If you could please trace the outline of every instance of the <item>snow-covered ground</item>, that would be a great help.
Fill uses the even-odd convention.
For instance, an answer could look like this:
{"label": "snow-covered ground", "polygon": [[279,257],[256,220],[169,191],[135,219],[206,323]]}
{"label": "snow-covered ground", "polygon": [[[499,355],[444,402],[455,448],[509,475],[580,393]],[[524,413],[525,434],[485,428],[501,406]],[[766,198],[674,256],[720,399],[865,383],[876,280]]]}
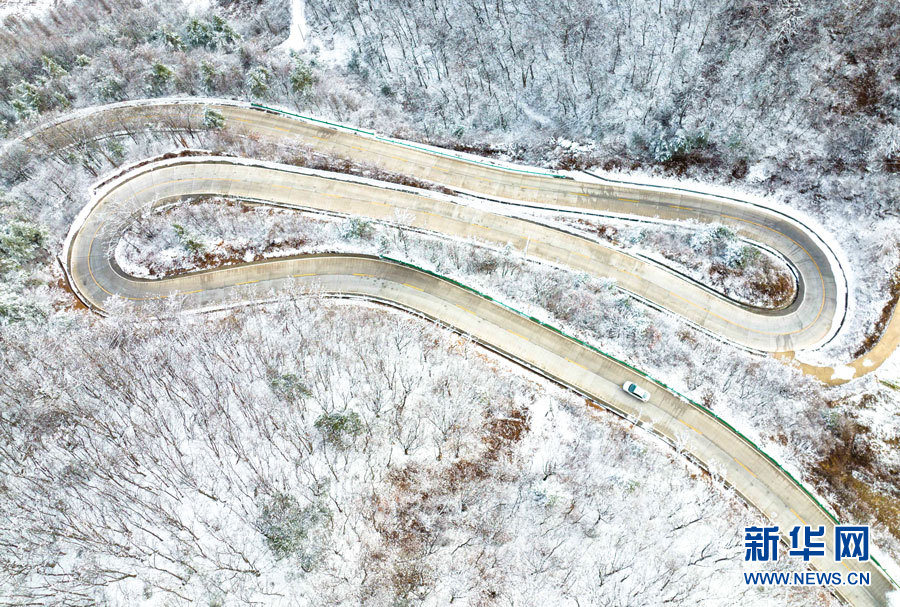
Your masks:
{"label": "snow-covered ground", "polygon": [[161,278],[173,274],[229,264],[317,251],[340,245],[339,220],[330,220],[326,215],[315,215],[262,206],[257,207],[215,198],[156,210],[143,215],[130,225],[116,245],[115,260],[125,272],[138,277]]}
{"label": "snow-covered ground", "polygon": [[291,0],[291,17],[290,32],[288,37],[285,41],[281,43],[280,47],[288,51],[298,51],[305,50],[309,42],[309,28],[306,21],[305,10],[305,0]]}
{"label": "snow-covered ground", "polygon": [[[145,277],[162,277],[172,273],[198,269],[198,263],[208,267],[235,260],[250,261],[311,251],[308,240],[315,240],[313,248],[326,244],[313,236],[322,232],[309,229],[314,216],[265,206],[250,208],[216,199],[206,203],[182,205],[145,214],[127,230],[117,246],[116,257],[121,267],[133,275]],[[795,281],[787,266],[780,258],[738,239],[727,228],[686,222],[683,226],[656,223],[638,224],[607,219],[601,221],[575,220],[563,216],[541,220],[658,261],[728,296],[748,304],[769,307],[788,304],[795,292]],[[773,284],[782,288],[777,298],[772,296]],[[340,239],[331,239],[327,246],[339,245]]]}
{"label": "snow-covered ground", "polygon": [[210,9],[212,0],[185,0],[185,3],[188,8],[189,12],[195,14],[202,13]]}
{"label": "snow-covered ground", "polygon": [[[884,170],[885,159],[897,151],[892,78],[896,71],[896,3],[875,3],[861,11],[852,2],[765,3],[734,19],[746,6],[725,1],[682,11],[672,2],[631,2],[627,21],[615,11],[595,10],[584,14],[521,11],[522,3],[368,3],[369,11],[341,10],[355,2],[308,0],[305,54],[319,77],[302,111],[412,139],[509,149],[504,158],[538,163],[548,140],[567,137],[616,177],[661,177],[660,152],[694,132],[709,140],[713,163],[668,180],[705,189],[711,181],[771,200],[815,218],[847,254],[851,290],[846,329],[820,353],[803,353],[812,363],[848,360],[879,317],[897,261],[896,175]],[[3,322],[39,301],[41,325],[20,324],[0,331],[5,368],[30,378],[0,384],[4,415],[15,409],[16,424],[0,426],[10,446],[0,464],[4,474],[0,533],[33,533],[31,540],[3,539],[24,549],[11,554],[34,575],[15,588],[18,599],[43,580],[75,587],[69,605],[98,590],[115,563],[126,577],[136,567],[143,575],[112,583],[107,590],[118,604],[178,602],[184,588],[199,604],[249,603],[258,588],[271,602],[272,587],[335,589],[332,580],[394,569],[398,557],[362,541],[379,534],[334,522],[342,546],[345,563],[316,578],[271,557],[255,523],[269,500],[247,504],[248,496],[294,490],[302,509],[324,494],[295,470],[319,430],[308,424],[292,435],[281,428],[323,403],[350,410],[394,401],[403,391],[351,390],[353,377],[332,373],[345,363],[331,354],[360,338],[348,330],[323,337],[297,331],[362,325],[366,322],[328,306],[324,316],[295,316],[270,309],[184,321],[179,330],[154,338],[166,323],[120,318],[107,322],[64,311],[68,295],[55,285],[54,249],[96,178],[118,164],[186,145],[180,136],[151,140],[139,133],[106,149],[76,149],[72,155],[25,166],[27,178],[3,194],[15,212],[46,228],[51,235],[44,264],[0,281]],[[546,267],[534,273],[520,259],[422,240],[407,243],[410,258],[496,295],[632,361],[718,411],[804,480],[820,480],[821,460],[844,443],[884,468],[848,468],[848,482],[896,496],[898,363],[896,354],[877,375],[828,391],[776,361],[749,357],[596,285]],[[245,97],[245,62],[272,67],[267,102],[291,106],[289,53],[269,52],[286,38],[298,40],[283,18],[287,4],[264,0],[256,11],[224,11],[244,37],[241,52],[197,46],[174,52],[156,33],[166,22],[184,37],[185,11],[145,10],[155,3],[107,3],[122,13],[98,29],[45,20],[48,44],[13,46],[17,36],[6,36],[11,83],[22,77],[39,88],[37,115],[21,118],[5,96],[3,119],[20,131],[71,107],[108,102],[106,83],[123,85],[115,99],[147,96],[147,67],[158,60],[176,71],[166,94],[197,94],[196,65],[213,66],[209,94]],[[269,369],[321,352],[301,370],[318,378],[317,404],[289,409],[271,395]],[[584,500],[595,505],[616,501],[648,518],[655,572],[671,571],[658,540],[671,534],[653,518],[654,488],[636,485],[632,493],[598,492]],[[118,517],[132,532],[122,542],[150,541],[152,557],[128,562],[114,543],[78,543],[71,530],[91,530],[91,515]],[[627,484],[657,464],[631,435],[604,451],[576,452],[577,466],[637,455],[641,462],[616,479]],[[821,482],[819,488],[846,519],[875,521],[865,495]],[[472,494],[456,494],[437,512],[423,508],[420,519],[399,511],[391,547],[406,529],[426,526],[472,504]],[[443,373],[446,359],[431,354],[447,344],[472,362],[485,356],[441,332],[417,353],[416,368]],[[500,524],[487,513],[489,523],[442,537],[455,549],[477,528],[477,541],[544,532],[522,524]],[[439,560],[459,559],[472,570],[445,569],[444,590],[456,584],[480,589],[488,577],[466,558],[466,546],[450,554],[438,543]],[[378,452],[383,460],[422,463],[409,486],[442,473],[433,452],[405,459],[393,448]],[[425,332],[420,325],[371,326],[371,333],[399,343]],[[353,464],[318,475],[328,479],[328,495],[347,495],[342,478],[358,479]],[[517,500],[536,487],[554,500],[543,481],[514,496],[494,477],[475,490]],[[506,396],[502,389],[466,402],[460,417],[473,427],[471,414]],[[546,459],[546,442],[504,473],[534,477],[529,465]],[[51,81],[34,71],[47,51],[69,71]],[[328,465],[352,459],[318,441],[312,451]],[[767,604],[822,603],[799,594],[754,597]],[[418,403],[428,408],[445,397],[427,376]],[[531,546],[508,542],[516,567],[530,565]],[[351,353],[353,364],[376,361],[391,344]],[[537,398],[528,410],[563,421],[559,407]],[[900,548],[883,526],[876,526],[877,543],[896,558]],[[173,493],[149,497],[139,491],[146,474]],[[216,148],[249,156],[266,154],[242,141]],[[554,436],[591,442],[563,425],[543,426]],[[465,368],[469,382],[449,384],[454,392],[491,379]],[[148,368],[165,373],[131,389],[134,373]],[[12,1],[0,9],[43,10],[51,3]],[[711,598],[718,586],[701,599],[728,606],[746,597]],[[573,467],[566,483],[585,486],[583,470]],[[384,482],[370,494],[394,496],[397,484]],[[25,520],[38,504],[57,515]],[[21,486],[58,493],[40,496],[16,494]],[[390,508],[381,502],[371,510],[380,525]],[[117,47],[122,39],[142,41],[128,54]],[[240,555],[263,563],[255,588],[253,568]],[[89,66],[74,61],[81,49],[92,49]],[[362,493],[344,511],[371,506]],[[672,502],[688,511],[701,495]],[[129,493],[109,479],[134,479]],[[418,568],[383,583],[414,579]],[[528,390],[509,386],[509,403]],[[582,35],[557,36],[561,23]],[[685,465],[677,460],[658,466],[671,472]],[[215,377],[238,378],[221,391]],[[404,239],[388,230],[385,237],[403,248]],[[199,0],[186,13],[203,12],[207,1]],[[173,526],[158,545],[149,537]],[[503,19],[482,18],[481,11],[497,11]],[[505,515],[502,501],[484,504]],[[223,406],[204,409],[201,397]],[[292,440],[296,449],[272,453]],[[276,374],[281,391],[292,383]],[[378,252],[380,235],[365,250]],[[205,377],[201,386],[178,382]],[[744,161],[744,177],[731,167]],[[559,69],[567,59],[581,67]],[[407,440],[395,429],[389,440]]]}
{"label": "snow-covered ground", "polygon": [[41,16],[49,10],[60,3],[60,0],[0,0],[0,21],[9,16],[28,17]]}
{"label": "snow-covered ground", "polygon": [[[815,468],[832,445],[829,428],[835,414],[818,412],[822,402],[844,400],[852,387],[828,393],[820,385],[777,361],[742,353],[692,330],[671,316],[648,309],[616,290],[614,284],[558,268],[526,262],[518,251],[474,247],[469,243],[424,235],[361,220],[333,218],[261,207],[245,212],[241,205],[227,206],[222,201],[179,205],[161,213],[153,213],[135,223],[117,247],[117,259],[124,269],[138,275],[159,274],[205,267],[196,265],[226,258],[241,261],[292,253],[358,252],[399,258],[457,280],[524,312],[551,324],[641,368],[718,413],[776,459],[797,478],[804,479],[815,493],[808,470]],[[888,556],[900,554],[900,547],[885,529],[876,526],[876,537]],[[205,247],[201,254],[188,254],[184,235]],[[288,244],[284,250],[270,244],[279,239]],[[172,228],[173,222],[183,226],[182,235]],[[878,440],[891,440],[888,432]],[[885,405],[876,403],[875,412]]]}
{"label": "snow-covered ground", "polygon": [[[52,332],[15,329],[16,348],[0,350],[16,381],[0,383],[0,399],[18,422],[0,427],[7,448],[1,461],[0,540],[19,549],[6,555],[11,573],[0,582],[0,599],[35,600],[50,593],[63,604],[166,605],[190,602],[228,607],[257,603],[274,607],[298,604],[470,604],[505,597],[511,604],[610,603],[628,595],[630,604],[712,605],[834,605],[837,601],[821,590],[746,587],[742,527],[763,522],[716,479],[696,469],[650,435],[586,406],[584,401],[424,321],[378,309],[291,296],[277,305],[198,317],[185,315],[164,323],[121,316],[84,323],[61,321]],[[790,569],[795,563],[783,558],[779,563],[752,564],[751,570]],[[53,406],[28,394],[55,393]]]}
{"label": "snow-covered ground", "polygon": [[877,376],[883,379],[900,385],[900,350],[896,350],[882,365],[876,372]]}
{"label": "snow-covered ground", "polygon": [[568,216],[561,216],[554,219],[568,228],[641,256],[652,259],[729,297],[746,304],[762,307],[773,308],[788,305],[796,294],[796,279],[783,259],[762,248],[740,239],[727,226],[703,224],[695,222],[659,223],[631,222],[609,218],[597,220],[573,219]]}

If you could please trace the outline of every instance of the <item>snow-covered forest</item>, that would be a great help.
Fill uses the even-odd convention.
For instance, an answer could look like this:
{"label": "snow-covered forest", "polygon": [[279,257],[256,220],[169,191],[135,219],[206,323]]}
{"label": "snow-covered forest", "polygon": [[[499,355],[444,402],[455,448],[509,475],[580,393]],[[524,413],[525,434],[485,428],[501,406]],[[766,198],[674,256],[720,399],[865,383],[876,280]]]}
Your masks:
{"label": "snow-covered forest", "polygon": [[[891,443],[898,430],[897,422],[878,413],[893,408],[890,386],[868,380],[865,388],[824,390],[820,383],[798,374],[781,363],[739,351],[668,316],[641,305],[615,289],[615,284],[562,268],[533,263],[512,249],[495,249],[476,242],[461,243],[358,218],[335,218],[211,199],[163,208],[138,219],[116,247],[116,259],[125,270],[137,276],[159,276],[227,263],[237,263],[288,254],[330,252],[381,255],[404,260],[459,281],[636,364],[726,417],[769,451],[820,479],[843,485],[824,464],[836,457],[858,456],[876,482],[891,483],[892,469],[899,462]],[[874,525],[882,545],[900,548],[888,527]],[[858,515],[876,504],[853,503]],[[666,240],[671,233],[655,231],[652,236]],[[892,520],[888,509],[885,524]]]}
{"label": "snow-covered forest", "polygon": [[[573,604],[696,604],[823,605],[835,599],[821,592],[747,589],[737,583],[742,561],[739,527],[763,518],[664,444],[453,334],[402,314],[297,294],[278,304],[210,315],[134,317],[126,307],[104,320],[78,307],[55,260],[72,219],[88,200],[91,184],[125,164],[187,147],[345,172],[420,187],[436,187],[316,155],[310,148],[230,137],[213,129],[188,133],[132,132],[39,158],[10,147],[0,157],[0,605],[362,604],[551,604],[561,597]],[[29,13],[23,8],[0,15],[0,136],[7,140],[75,108],[136,98],[189,95],[252,99],[448,147],[546,166],[721,186],[769,198],[810,215],[830,231],[849,259],[852,291],[846,329],[823,351],[803,355],[832,363],[846,361],[877,336],[876,324],[899,294],[900,174],[900,9],[895,3],[827,2],[547,0],[458,1],[252,0],[85,0]],[[331,250],[391,255],[443,273],[521,308],[651,372],[738,426],[823,498],[843,519],[873,525],[874,540],[890,559],[900,560],[900,379],[894,366],[842,387],[826,387],[779,361],[742,352],[616,291],[615,285],[524,259],[521,255],[356,220],[257,210],[218,200],[139,219],[120,242],[117,257],[128,272],[152,274],[286,253]],[[743,252],[743,244],[693,225],[632,227],[606,219],[590,226],[534,215],[609,241],[614,225],[621,246],[671,262],[710,287],[769,306],[752,277],[787,278],[778,259]],[[758,266],[716,282],[710,259],[749,255]]]}
{"label": "snow-covered forest", "polygon": [[600,221],[560,216],[551,221],[579,233],[660,263],[713,289],[717,292],[742,303],[761,307],[774,308],[788,305],[796,295],[796,279],[783,259],[774,253],[738,237],[732,229],[720,224],[700,224],[688,221],[676,222],[681,225],[629,221],[604,218]]}
{"label": "snow-covered forest", "polygon": [[[853,284],[847,327],[816,360],[846,359],[869,343],[888,304],[900,290],[897,276],[898,109],[896,37],[900,17],[896,3],[722,1],[705,4],[675,0],[629,4],[614,2],[389,2],[253,0],[183,3],[173,0],[139,0],[111,5],[103,0],[90,0],[36,14],[6,17],[0,41],[0,132],[16,133],[71,108],[126,99],[183,94],[255,99],[415,139],[557,167],[656,175],[724,185],[806,211],[835,234],[852,263]],[[121,162],[120,143],[109,150],[84,150],[70,161],[94,165],[102,154]],[[285,46],[295,5],[305,8],[294,28],[307,33]]]}
{"label": "snow-covered forest", "polygon": [[[365,240],[378,242],[378,253],[409,256],[409,246],[402,246],[407,232],[398,230],[394,239],[358,223],[330,231],[320,229],[315,215],[215,198],[192,200],[187,204],[171,205],[142,214],[129,225],[116,248],[116,261],[132,275],[160,277],[242,261],[250,261],[311,252],[334,252],[346,250],[342,242],[369,231]],[[788,305],[796,294],[796,281],[786,263],[770,252],[739,239],[731,229],[722,225],[701,225],[684,221],[686,227],[651,223],[638,224],[608,220],[601,223],[563,217],[557,223],[573,231],[656,260],[670,268],[742,303],[770,308]],[[439,262],[441,255],[428,255],[429,259]],[[359,248],[359,238],[350,246]]]}
{"label": "snow-covered forest", "polygon": [[[57,317],[52,331],[35,332],[20,326],[2,335],[2,364],[18,368],[15,385],[3,382],[0,543],[17,548],[4,552],[1,604],[93,605],[264,604],[274,605],[549,604],[560,600],[605,603],[626,595],[643,605],[715,603],[822,605],[831,601],[820,593],[731,588],[722,581],[739,575],[742,546],[739,528],[760,518],[710,478],[647,436],[556,387],[522,377],[523,372],[442,330],[400,314],[334,304],[305,297],[267,308],[202,318],[180,317],[161,325],[139,317],[91,321]],[[77,364],[80,380],[74,382],[62,360]]]}

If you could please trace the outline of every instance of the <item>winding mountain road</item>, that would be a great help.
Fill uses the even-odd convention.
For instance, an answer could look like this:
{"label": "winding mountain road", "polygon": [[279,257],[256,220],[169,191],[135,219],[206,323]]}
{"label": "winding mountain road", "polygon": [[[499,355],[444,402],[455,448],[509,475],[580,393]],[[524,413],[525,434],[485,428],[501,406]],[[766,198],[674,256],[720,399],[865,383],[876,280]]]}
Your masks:
{"label": "winding mountain road", "polygon": [[[753,351],[774,353],[780,358],[792,358],[795,351],[814,348],[829,341],[841,327],[846,309],[847,287],[839,259],[828,243],[806,225],[778,210],[730,198],[662,187],[608,182],[579,173],[565,174],[496,162],[446,150],[383,137],[376,133],[234,101],[191,98],[137,101],[85,109],[62,118],[20,138],[26,147],[38,153],[50,153],[106,136],[154,129],[186,133],[203,130],[206,110],[215,110],[225,118],[223,129],[234,135],[307,145],[316,150],[439,184],[459,192],[510,204],[611,215],[638,216],[659,220],[692,219],[729,225],[742,237],[779,251],[798,278],[798,295],[790,305],[776,311],[741,305],[653,263],[597,245],[578,248],[566,260],[550,259],[616,279],[619,287],[680,316],[712,334]],[[835,368],[800,364],[802,370],[829,384],[845,383],[849,366],[856,378],[874,370],[900,345],[900,320],[894,315],[874,349],[855,360]],[[474,225],[464,236],[486,239],[479,226]],[[360,214],[382,219],[370,204]],[[442,229],[433,222],[420,221],[419,227]],[[276,193],[271,189],[262,196],[268,200]],[[521,244],[521,239],[507,238],[504,242]],[[526,246],[531,243],[530,234],[524,234]],[[590,256],[590,268],[583,267]]]}
{"label": "winding mountain road", "polygon": [[[657,187],[610,183],[582,175],[556,174],[533,168],[507,165],[383,137],[369,132],[229,101],[187,99],[138,102],[89,109],[61,119],[19,140],[34,153],[52,153],[88,140],[149,129],[181,133],[202,129],[206,110],[213,109],[225,117],[224,129],[235,135],[301,143],[321,151],[448,187],[469,199],[329,173],[232,158],[179,158],[150,162],[130,168],[103,184],[74,224],[67,240],[63,261],[75,292],[98,312],[120,296],[140,307],[175,298],[182,307],[204,309],[267,299],[280,291],[297,289],[382,302],[439,322],[562,384],[646,428],[724,478],[746,500],[785,531],[798,524],[826,526],[827,555],[811,563],[821,571],[863,571],[872,575],[870,587],[837,587],[835,591],[853,605],[884,605],[895,584],[876,562],[833,562],[832,530],[837,521],[808,491],[755,445],[715,415],[618,360],[458,284],[393,260],[356,255],[312,255],[245,264],[148,281],[129,276],[116,265],[113,251],[123,229],[139,211],[190,195],[216,195],[290,207],[364,216],[448,236],[474,239],[498,246],[510,245],[535,258],[615,279],[619,287],[718,336],[755,351],[782,353],[819,346],[832,338],[844,319],[846,284],[837,254],[812,229],[778,210],[721,197]],[[508,204],[670,220],[687,219],[728,224],[742,236],[779,252],[798,277],[797,298],[783,309],[766,310],[739,304],[651,262],[537,223],[486,211],[471,196]],[[624,381],[633,381],[649,389],[650,402],[639,402],[620,390]],[[873,352],[889,353],[898,334],[893,321]],[[829,368],[806,368],[828,380]],[[878,362],[854,361],[869,371]]]}
{"label": "winding mountain road", "polygon": [[[618,262],[605,247],[529,222],[486,212],[454,201],[450,197],[384,184],[383,188],[344,176],[228,158],[185,158],[154,161],[131,169],[100,187],[69,233],[64,260],[73,288],[91,307],[102,311],[112,298],[123,297],[142,307],[173,298],[187,308],[213,308],[241,301],[262,301],[281,291],[296,289],[383,302],[437,321],[534,370],[581,393],[651,431],[722,476],[742,497],[785,530],[797,524],[825,525],[829,555],[812,563],[822,571],[862,570],[871,574],[871,587],[837,587],[839,594],[854,605],[885,605],[892,580],[874,563],[834,563],[831,540],[835,520],[806,490],[772,460],[722,420],[619,361],[470,290],[420,270],[385,259],[351,255],[312,255],[239,265],[156,280],[139,279],[126,274],[116,265],[113,252],[123,228],[137,212],[190,194],[211,194],[297,207],[358,214],[404,222],[419,228],[519,246],[523,237],[532,238],[530,254],[581,268],[615,268]],[[650,390],[650,402],[639,402],[620,390],[623,381],[634,381]],[[637,281],[672,280],[668,275],[651,278],[636,276]],[[814,299],[821,302],[823,289]]]}
{"label": "winding mountain road", "polygon": [[[213,108],[225,117],[225,128],[238,134],[304,143],[321,151],[432,182],[460,191],[491,199],[546,208],[594,211],[667,220],[689,219],[730,225],[743,237],[779,251],[797,273],[799,286],[795,300],[784,309],[764,310],[738,304],[660,268],[656,264],[601,247],[583,244],[595,266],[593,274],[613,277],[621,288],[676,314],[715,335],[757,352],[784,352],[816,347],[832,337],[841,324],[846,287],[835,253],[811,230],[783,213],[760,206],[699,194],[603,183],[586,175],[577,180],[529,168],[497,166],[402,142],[398,143],[367,132],[299,119],[248,106],[221,102],[207,104],[165,102],[111,106],[55,123],[25,139],[30,147],[56,150],[88,137],[147,128],[202,129],[205,108]],[[533,243],[542,242],[526,231],[502,232],[499,225],[489,225],[495,232],[493,242],[508,242],[523,250],[528,238]],[[465,227],[448,230],[442,222],[420,220],[417,225],[440,232],[459,234]],[[261,200],[280,196],[276,188],[258,188],[252,193]],[[573,247],[567,265],[584,250]],[[373,216],[372,205],[354,212]],[[483,237],[474,226],[465,235]]]}

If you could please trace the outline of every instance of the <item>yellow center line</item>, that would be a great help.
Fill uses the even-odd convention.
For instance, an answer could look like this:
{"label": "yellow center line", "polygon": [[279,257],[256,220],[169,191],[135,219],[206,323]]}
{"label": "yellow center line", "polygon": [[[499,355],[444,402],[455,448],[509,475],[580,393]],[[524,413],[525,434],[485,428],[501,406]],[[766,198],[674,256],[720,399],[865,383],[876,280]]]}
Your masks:
{"label": "yellow center line", "polygon": [[566,358],[567,361],[578,366],[587,371],[589,371],[589,369],[588,369],[579,363],[568,358]]}
{"label": "yellow center line", "polygon": [[244,285],[257,283],[260,281],[258,280],[249,280],[251,281],[247,281],[236,283],[235,282],[235,286],[239,286]]}
{"label": "yellow center line", "polygon": [[197,290],[181,292],[179,295],[187,295],[192,294],[199,293],[203,291],[203,289],[197,289]]}
{"label": "yellow center line", "polygon": [[677,421],[679,421],[683,424],[697,433],[701,435],[703,434],[693,426],[690,424],[680,419]]}
{"label": "yellow center line", "polygon": [[807,524],[804,519],[797,514],[797,512],[792,509],[789,510],[802,522],[804,526],[807,526]]}
{"label": "yellow center line", "polygon": [[755,478],[758,478],[756,474],[755,474],[746,466],[739,460],[738,459],[733,457],[734,460],[750,474]]}
{"label": "yellow center line", "polygon": [[[683,301],[692,306],[733,326],[763,335],[791,335],[802,331],[809,327],[804,327],[795,331],[787,332],[774,332],[764,331],[747,327],[724,316],[718,314],[709,309],[702,306],[670,290],[660,289],[672,296]],[[619,268],[620,271],[635,278],[643,280],[643,278],[626,270]]]}
{"label": "yellow center line", "polygon": [[[787,332],[775,332],[763,331],[748,327],[716,313],[694,302],[671,291],[665,291],[670,295],[683,301],[709,315],[717,318],[729,324],[758,334],[769,335],[790,335],[803,332],[818,321],[825,307],[825,289],[823,289],[820,307],[816,316],[810,324],[795,330]],[[750,224],[763,228],[785,237],[802,249],[813,262],[819,275],[822,284],[824,284],[824,279],[817,262],[802,245],[789,236],[767,226],[741,218],[723,214],[723,217]],[[161,184],[151,184],[130,195],[134,198],[148,189],[178,183],[193,181],[194,177],[167,181]],[[228,182],[241,182],[241,180],[226,178],[210,178],[211,181]],[[92,268],[89,261],[89,270],[95,283],[102,290],[109,295],[114,295],[101,286],[93,276]],[[327,193],[321,195],[337,198],[353,200],[343,196]],[[618,200],[627,202],[638,203],[642,201],[619,197]],[[422,213],[444,218],[444,216],[423,210]],[[620,271],[638,279],[642,278],[625,270]],[[676,205],[667,205],[671,207],[689,210],[689,208]],[[525,189],[541,189],[531,186],[518,186]],[[391,205],[374,201],[369,202],[390,207]],[[476,178],[483,181],[494,183],[492,179]],[[292,186],[270,184],[278,187],[291,188]],[[477,223],[476,225],[484,229],[490,229]],[[246,120],[234,119],[241,122],[252,122]],[[575,194],[589,196],[589,194],[577,193]],[[132,299],[147,299],[145,298],[128,298]],[[587,258],[584,254],[578,253],[580,255]]]}
{"label": "yellow center line", "polygon": [[475,313],[468,309],[458,304],[454,304],[457,305],[455,306],[470,314],[477,316]]}
{"label": "yellow center line", "polygon": [[291,132],[291,130],[271,125],[267,123],[265,124],[260,121],[250,120],[233,117],[230,117],[225,119],[243,123],[250,124],[257,126],[261,126],[264,128],[276,130],[284,132]]}
{"label": "yellow center line", "polygon": [[[89,244],[89,247],[87,263],[91,278],[95,285],[110,296],[116,295],[104,288],[97,280],[93,272],[91,260],[93,244],[96,239],[97,234],[106,222],[102,221],[98,226]],[[168,295],[161,295],[156,297],[142,298],[138,298],[126,296],[120,296],[125,299],[133,301],[145,301],[151,299],[164,299],[168,297]]]}
{"label": "yellow center line", "polygon": [[672,205],[670,204],[666,206],[673,208],[685,210],[694,210],[692,208],[676,205]]}
{"label": "yellow center line", "polygon": [[105,289],[96,279],[93,272],[91,263],[92,249],[97,234],[105,222],[101,222],[98,227],[95,231],[93,236],[89,244],[88,255],[88,267],[90,275],[94,283],[103,291],[109,295],[114,295]]}
{"label": "yellow center line", "polygon": [[407,283],[402,283],[403,285],[404,286],[420,291],[424,292],[424,289],[421,288]]}
{"label": "yellow center line", "polygon": [[509,329],[506,329],[506,331],[517,337],[526,341],[531,341],[526,338],[518,333]]}
{"label": "yellow center line", "polygon": [[317,274],[313,273],[305,273],[303,274],[293,274],[292,277],[303,277],[314,276]]}
{"label": "yellow center line", "polygon": [[[795,240],[789,236],[779,231],[759,223],[728,215],[721,216],[754,225],[763,228],[787,238],[801,249],[810,259],[813,263],[816,269],[823,287],[821,304],[815,319],[808,325],[811,326],[816,323],[825,307],[825,282],[818,264],[810,253],[801,245]],[[787,334],[792,334],[805,330],[805,327],[802,328]]]}
{"label": "yellow center line", "polygon": [[194,180],[191,177],[186,179],[170,180],[165,182],[162,184],[152,184],[139,190],[130,196],[134,198],[145,191],[152,188],[177,183],[185,182]]}

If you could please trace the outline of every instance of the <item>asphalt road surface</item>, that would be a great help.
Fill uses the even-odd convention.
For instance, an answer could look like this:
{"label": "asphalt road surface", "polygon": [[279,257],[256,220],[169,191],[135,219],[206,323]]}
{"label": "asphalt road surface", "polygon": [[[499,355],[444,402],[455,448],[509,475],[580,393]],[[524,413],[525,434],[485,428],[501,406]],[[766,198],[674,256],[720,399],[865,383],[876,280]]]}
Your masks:
{"label": "asphalt road surface", "polygon": [[[744,237],[779,251],[798,276],[798,293],[793,303],[781,309],[769,310],[742,305],[650,262],[582,240],[579,246],[570,245],[565,259],[547,251],[548,259],[615,279],[619,287],[680,316],[711,333],[749,349],[762,352],[791,352],[820,345],[834,335],[843,319],[844,277],[832,251],[815,233],[787,215],[763,207],[707,195],[604,183],[586,176],[578,180],[541,174],[540,169],[504,168],[460,158],[454,154],[391,141],[369,133],[281,115],[236,103],[212,102],[202,105],[195,102],[168,102],[107,106],[57,122],[24,139],[34,149],[58,149],[87,138],[148,128],[189,131],[202,129],[204,109],[211,106],[225,117],[225,129],[238,134],[306,144],[321,151],[446,186],[457,191],[511,203],[558,209],[575,209],[664,219],[690,219],[727,224]],[[514,245],[538,257],[547,229],[520,230],[520,224],[500,221],[496,215],[480,225],[470,219],[479,212],[464,212],[459,205],[447,212],[431,210],[430,220],[420,215],[428,211],[416,211],[416,227]],[[245,175],[228,175],[222,170],[209,179],[234,179],[233,193],[251,193],[263,199],[296,202],[308,196],[310,205],[328,206],[322,196],[329,194],[347,199],[377,199],[389,205],[401,195],[360,195],[359,188],[312,186],[280,175],[276,178],[282,190],[260,183],[252,189]],[[366,204],[344,205],[349,211],[384,219],[370,200]],[[163,179],[178,179],[169,172],[159,175]],[[449,224],[469,221],[469,227]],[[532,232],[544,232],[539,238],[532,238]],[[225,189],[219,184],[211,184],[217,191]]]}
{"label": "asphalt road surface", "polygon": [[[400,208],[410,225],[452,235],[467,236],[518,245],[527,229],[531,254],[577,267],[583,254],[585,268],[628,270],[623,277],[634,275],[630,288],[645,290],[666,306],[748,342],[774,348],[793,346],[798,340],[819,339],[828,331],[821,319],[833,313],[834,287],[803,231],[791,231],[789,222],[765,226],[761,221],[776,221],[748,209],[743,215],[720,204],[719,211],[750,218],[760,229],[780,233],[771,237],[806,276],[799,302],[783,313],[764,314],[736,307],[724,308],[721,320],[709,310],[697,314],[697,305],[727,305],[721,298],[708,299],[709,293],[681,291],[691,285],[666,276],[643,276],[639,265],[620,267],[621,261],[579,239],[530,223],[481,211],[440,197],[348,182],[346,178],[318,176],[281,167],[222,159],[184,159],[155,162],[130,170],[103,186],[72,228],[64,260],[73,288],[90,306],[102,311],[114,297],[124,297],[137,306],[152,306],[171,298],[187,308],[212,308],[240,301],[261,301],[286,290],[307,289],[318,293],[364,298],[393,305],[441,323],[530,368],[576,390],[649,429],[721,475],[742,496],[785,532],[798,523],[826,526],[827,557],[811,561],[821,571],[862,570],[871,574],[871,587],[838,587],[837,592],[853,605],[885,605],[891,581],[874,563],[833,562],[833,520],[789,475],[721,420],[663,388],[637,371],[478,294],[430,274],[382,259],[349,255],[316,255],[245,264],[157,280],[142,280],[126,275],[115,263],[112,251],[121,231],[137,211],[189,194],[216,194],[395,219]],[[630,380],[650,391],[650,402],[641,402],[623,392],[620,385]],[[585,189],[587,204],[610,201],[584,184],[568,184]],[[652,289],[698,297],[693,304]],[[647,201],[642,208],[660,210],[667,202]],[[573,192],[560,192],[555,204],[564,204]],[[726,320],[759,324],[741,329]]]}

